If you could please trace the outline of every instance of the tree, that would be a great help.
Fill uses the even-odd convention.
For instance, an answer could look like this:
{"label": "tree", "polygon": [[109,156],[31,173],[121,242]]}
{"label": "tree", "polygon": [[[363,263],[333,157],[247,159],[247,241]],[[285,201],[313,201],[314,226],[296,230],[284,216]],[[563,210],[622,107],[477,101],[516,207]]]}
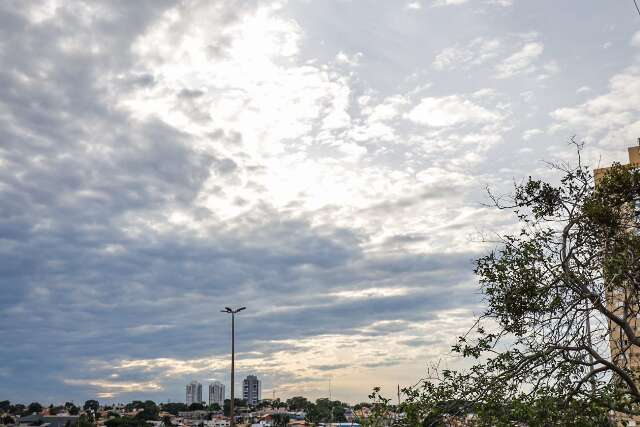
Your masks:
{"label": "tree", "polygon": [[[514,194],[508,198],[491,196],[496,207],[514,212],[520,226],[519,232],[501,236],[496,249],[476,262],[476,268],[487,309],[469,333],[459,339],[453,350],[465,358],[476,360],[471,370],[460,372],[434,370],[418,387],[406,390],[408,397],[405,408],[410,422],[421,422],[428,418],[463,413],[471,408],[488,425],[506,425],[518,421],[539,425],[604,425],[609,409],[631,414],[640,412],[639,373],[631,370],[628,361],[631,353],[640,350],[640,336],[636,335],[635,321],[640,311],[640,225],[638,221],[640,193],[640,170],[616,164],[605,173],[596,187],[591,169],[582,165],[579,149],[576,168],[564,163],[553,166],[564,175],[556,185],[531,178],[516,186]],[[610,337],[619,342],[610,354]],[[445,402],[468,402],[451,408]]]}
{"label": "tree", "polygon": [[300,396],[296,396],[291,398],[286,401],[288,409],[292,411],[305,411],[310,403],[305,397]]}
{"label": "tree", "polygon": [[0,420],[2,424],[7,425],[11,425],[15,424],[15,419],[8,415],[4,415]]}
{"label": "tree", "polygon": [[144,409],[144,402],[143,402],[139,400],[135,400],[125,405],[126,412],[132,412],[133,410],[137,410]]}
{"label": "tree", "polygon": [[16,404],[10,409],[10,413],[13,415],[18,415],[20,416],[24,414],[26,410],[27,409],[25,405],[21,404]]}
{"label": "tree", "polygon": [[40,403],[36,402],[31,402],[27,408],[28,413],[31,414],[36,413],[40,413],[43,409],[42,405]]}
{"label": "tree", "polygon": [[145,420],[135,417],[124,416],[124,417],[110,419],[104,422],[106,427],[146,427],[151,426]]}
{"label": "tree", "polygon": [[290,418],[288,414],[274,413],[272,416],[273,422],[273,426],[276,427],[285,427],[288,425]]}
{"label": "tree", "polygon": [[209,405],[207,409],[212,412],[218,412],[222,410],[222,409],[218,403],[213,403]]}
{"label": "tree", "polygon": [[49,410],[49,414],[51,415],[55,415],[65,411],[65,407],[63,406],[56,406],[50,405]]}
{"label": "tree", "polygon": [[95,413],[98,411],[100,406],[98,401],[96,400],[88,400],[84,402],[83,408],[85,411],[90,410],[94,412]]}
{"label": "tree", "polygon": [[339,401],[332,401],[326,398],[320,398],[314,403],[308,403],[306,410],[306,419],[310,422],[315,423],[338,422],[342,422],[346,421],[344,404]]}
{"label": "tree", "polygon": [[148,400],[143,403],[141,411],[136,414],[136,418],[146,421],[155,421],[159,419],[159,409],[155,403],[155,402]]}
{"label": "tree", "polygon": [[384,427],[394,425],[394,408],[390,403],[391,399],[386,398],[381,395],[379,387],[375,387],[370,395],[368,396],[372,403],[366,403],[358,404],[354,407],[357,411],[365,407],[371,410],[369,417],[359,420],[360,424],[366,427]]}
{"label": "tree", "polygon": [[3,400],[5,401],[0,401],[0,412],[3,413],[9,412],[11,407],[11,404],[9,400]]}
{"label": "tree", "polygon": [[90,413],[86,414],[81,414],[78,420],[77,427],[94,427],[96,426],[95,421],[93,417]]}
{"label": "tree", "polygon": [[185,403],[162,403],[161,406],[162,411],[170,413],[175,416],[178,415],[179,412],[183,412],[187,411],[188,407]]}
{"label": "tree", "polygon": [[205,410],[205,406],[201,403],[195,403],[195,402],[190,405],[189,404],[188,410],[191,411],[201,410]]}

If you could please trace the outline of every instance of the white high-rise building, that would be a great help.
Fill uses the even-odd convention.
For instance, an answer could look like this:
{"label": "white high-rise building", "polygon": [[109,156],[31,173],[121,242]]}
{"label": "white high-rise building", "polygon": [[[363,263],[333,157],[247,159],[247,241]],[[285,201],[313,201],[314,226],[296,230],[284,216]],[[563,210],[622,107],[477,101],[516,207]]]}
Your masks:
{"label": "white high-rise building", "polygon": [[202,384],[196,381],[193,381],[186,386],[186,402],[187,406],[188,406],[194,403],[199,403],[203,402],[202,397]]}
{"label": "white high-rise building", "polygon": [[254,406],[258,404],[261,399],[261,381],[254,375],[248,375],[243,381],[243,399],[247,401],[248,404]]}
{"label": "white high-rise building", "polygon": [[218,404],[222,408],[224,404],[225,396],[225,385],[218,381],[215,381],[209,384],[209,405],[214,403]]}

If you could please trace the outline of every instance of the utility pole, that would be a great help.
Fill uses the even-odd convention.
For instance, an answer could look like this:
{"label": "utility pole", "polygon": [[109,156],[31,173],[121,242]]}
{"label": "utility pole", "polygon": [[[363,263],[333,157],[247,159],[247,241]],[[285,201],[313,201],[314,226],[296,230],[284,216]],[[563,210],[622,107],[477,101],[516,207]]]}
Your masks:
{"label": "utility pole", "polygon": [[235,310],[228,307],[224,307],[226,308],[220,312],[231,314],[232,319],[231,330],[232,356],[231,359],[231,385],[230,408],[230,427],[235,427],[235,414],[234,410],[235,398],[234,392],[235,380],[235,315],[241,311],[246,309],[246,307],[242,307]]}

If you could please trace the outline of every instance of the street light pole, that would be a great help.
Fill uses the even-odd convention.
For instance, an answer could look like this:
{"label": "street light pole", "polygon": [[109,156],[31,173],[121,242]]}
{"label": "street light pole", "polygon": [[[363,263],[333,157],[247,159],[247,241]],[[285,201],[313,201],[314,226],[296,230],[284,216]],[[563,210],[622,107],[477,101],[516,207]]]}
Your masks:
{"label": "street light pole", "polygon": [[241,311],[246,309],[246,307],[241,307],[235,310],[228,307],[224,307],[226,308],[220,312],[231,314],[232,319],[231,332],[232,355],[231,360],[231,385],[230,408],[230,427],[235,427],[235,414],[234,410],[235,398],[234,392],[235,380],[235,315]]}

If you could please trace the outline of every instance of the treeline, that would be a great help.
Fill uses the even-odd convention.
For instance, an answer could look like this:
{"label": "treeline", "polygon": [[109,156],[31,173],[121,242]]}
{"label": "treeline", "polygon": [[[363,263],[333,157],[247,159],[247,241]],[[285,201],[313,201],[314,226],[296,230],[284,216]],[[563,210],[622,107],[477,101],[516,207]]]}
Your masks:
{"label": "treeline", "polygon": [[[19,403],[13,404],[8,400],[0,401],[0,414],[19,416],[23,416],[42,412],[45,408],[39,402],[33,402],[27,405]],[[48,408],[49,413],[53,415],[64,412],[67,412],[72,415],[78,415],[81,409],[71,402],[67,402],[63,405],[57,405],[59,406],[50,405]]]}
{"label": "treeline", "polygon": [[[81,415],[80,427],[92,427],[101,416],[108,418],[105,422],[106,427],[145,427],[147,421],[157,421],[162,420],[165,426],[171,427],[171,416],[166,416],[161,419],[160,414],[162,412],[176,416],[181,412],[200,410],[207,411],[212,413],[221,412],[226,416],[230,416],[230,400],[226,399],[222,408],[217,404],[206,405],[202,403],[194,403],[190,405],[174,402],[157,404],[151,400],[142,401],[138,400],[117,407],[109,406],[101,407],[98,401],[92,399],[87,401],[80,407],[70,402],[58,406],[50,405],[47,412],[52,415],[67,412],[72,415]],[[280,408],[295,412],[305,411],[307,420],[314,423],[327,422],[343,422],[347,420],[345,414],[350,405],[340,401],[324,398],[318,399],[313,402],[302,396],[298,396],[285,400],[263,401],[253,408],[244,399],[235,399],[236,413],[247,412],[252,409],[258,410],[270,407],[275,409]],[[12,404],[9,400],[0,401],[0,413],[2,417],[3,424],[13,424],[14,416],[23,416],[41,412],[45,409],[39,402],[33,402],[28,405],[20,404]],[[123,415],[115,409],[124,409],[125,413],[137,413],[134,415]],[[357,404],[356,409],[367,404]]]}

